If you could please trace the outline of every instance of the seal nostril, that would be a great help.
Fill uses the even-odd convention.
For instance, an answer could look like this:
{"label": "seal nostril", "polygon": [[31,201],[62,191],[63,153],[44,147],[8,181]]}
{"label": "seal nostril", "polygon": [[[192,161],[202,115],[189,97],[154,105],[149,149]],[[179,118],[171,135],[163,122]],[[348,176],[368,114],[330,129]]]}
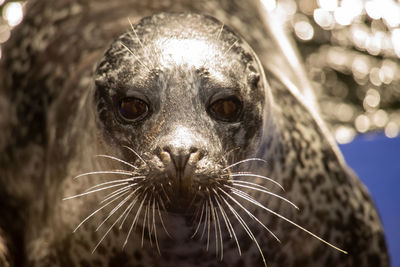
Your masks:
{"label": "seal nostril", "polygon": [[[187,165],[190,160],[191,164],[195,164],[203,157],[204,153],[196,147],[191,147],[188,149],[186,149],[167,145],[162,147],[160,154],[161,159],[169,157],[171,161],[177,171],[179,172],[183,172],[186,168]],[[165,162],[167,161],[162,161]]]}

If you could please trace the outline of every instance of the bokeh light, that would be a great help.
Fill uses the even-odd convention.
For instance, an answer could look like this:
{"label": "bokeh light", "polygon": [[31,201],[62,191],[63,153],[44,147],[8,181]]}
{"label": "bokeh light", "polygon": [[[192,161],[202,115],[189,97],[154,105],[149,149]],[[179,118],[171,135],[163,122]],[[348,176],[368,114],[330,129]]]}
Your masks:
{"label": "bokeh light", "polygon": [[311,40],[314,34],[314,30],[310,23],[307,21],[303,20],[295,23],[294,27],[296,36],[300,39],[305,41],[310,40]]}
{"label": "bokeh light", "polygon": [[6,4],[3,9],[3,17],[8,23],[11,27],[18,25],[22,20],[23,16],[22,3],[20,2],[10,2]]}

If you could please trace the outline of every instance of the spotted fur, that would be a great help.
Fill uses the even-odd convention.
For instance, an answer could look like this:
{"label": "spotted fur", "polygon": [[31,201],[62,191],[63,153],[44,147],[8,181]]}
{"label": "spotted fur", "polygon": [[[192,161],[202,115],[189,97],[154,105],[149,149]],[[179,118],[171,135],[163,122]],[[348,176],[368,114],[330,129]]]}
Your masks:
{"label": "spotted fur", "polygon": [[[0,211],[0,260],[14,266],[264,266],[265,262],[270,266],[390,266],[382,228],[379,218],[367,191],[345,164],[325,133],[323,125],[288,85],[268,71],[265,77],[252,48],[265,66],[278,49],[264,29],[253,2],[233,1],[153,1],[149,3],[142,1],[33,1],[29,3],[27,16],[4,49],[0,72],[0,98],[10,115],[0,120],[7,130],[0,134],[8,142],[1,142]],[[257,191],[247,191],[256,201],[287,219],[283,219],[255,205],[244,204],[253,216],[245,219],[256,241],[252,240],[226,204],[224,208],[232,221],[240,248],[241,257],[234,237],[229,238],[229,230],[220,231],[224,246],[222,261],[216,226],[206,227],[199,217],[202,213],[212,223],[218,221],[197,207],[197,215],[189,216],[171,213],[171,208],[150,208],[164,202],[146,202],[145,191],[137,200],[136,212],[143,201],[143,213],[131,213],[130,219],[138,214],[138,225],[129,236],[129,227],[111,227],[118,217],[106,220],[111,210],[101,210],[73,232],[87,216],[100,207],[99,202],[108,194],[93,194],[62,201],[64,197],[80,194],[90,187],[111,181],[109,175],[72,178],[85,172],[122,169],[138,179],[145,188],[150,188],[146,183],[155,179],[150,170],[164,174],[169,162],[156,147],[146,148],[157,142],[158,135],[168,136],[171,119],[168,113],[182,102],[188,110],[192,107],[178,96],[172,96],[171,105],[160,109],[159,123],[143,128],[144,135],[126,135],[133,127],[119,123],[102,95],[113,96],[119,93],[115,89],[134,80],[131,73],[144,73],[146,68],[157,83],[151,85],[167,91],[167,85],[185,75],[185,87],[196,91],[201,86],[198,77],[208,77],[205,69],[152,70],[158,51],[138,41],[147,28],[146,21],[136,24],[133,32],[129,22],[162,11],[188,11],[211,15],[224,23],[227,27],[208,17],[184,14],[209,25],[199,32],[214,36],[221,51],[238,58],[238,69],[244,64],[246,76],[237,87],[255,93],[246,103],[259,103],[247,111],[246,129],[232,126],[232,134],[226,134],[225,128],[206,123],[207,115],[195,121],[190,112],[179,115],[189,128],[203,129],[197,136],[210,141],[206,155],[194,154],[188,161],[202,177],[217,177],[228,185],[235,179],[232,172],[249,171],[264,177],[250,180],[284,197],[288,201]],[[328,246],[290,222],[297,224],[348,253],[343,253]],[[233,171],[222,171],[239,160],[254,157],[262,160],[232,167]],[[255,217],[280,239],[280,243],[256,221]],[[240,211],[239,206],[226,195],[225,200]],[[164,13],[149,19],[164,19],[170,15]],[[212,128],[221,138],[206,134]],[[199,221],[198,234],[190,238]],[[119,38],[124,44],[114,40],[124,32],[129,32]],[[266,177],[283,186],[283,191]],[[154,217],[154,227],[146,227]],[[229,226],[220,219],[220,227]],[[239,214],[245,218],[246,212],[242,209]],[[159,232],[156,244],[154,229]],[[244,42],[233,31],[243,35]],[[126,163],[112,159],[111,154]],[[160,211],[156,216],[144,215]],[[115,203],[123,203],[124,196]],[[108,154],[102,157],[93,157],[99,154]],[[166,232],[162,226],[165,217]],[[292,202],[300,209],[293,209]]]}

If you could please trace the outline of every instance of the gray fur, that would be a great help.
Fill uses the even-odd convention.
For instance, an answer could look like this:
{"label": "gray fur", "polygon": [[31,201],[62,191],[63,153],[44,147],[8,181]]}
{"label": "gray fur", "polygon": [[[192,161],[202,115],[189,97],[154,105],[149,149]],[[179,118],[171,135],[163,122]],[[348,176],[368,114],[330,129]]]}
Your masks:
{"label": "gray fur", "polygon": [[[389,266],[383,231],[377,213],[365,188],[345,165],[326,135],[319,120],[281,80],[269,73],[265,75],[256,54],[264,64],[277,49],[264,30],[253,3],[238,1],[187,1],[146,3],[141,1],[101,1],[69,2],[31,1],[24,23],[16,29],[5,50],[0,69],[1,100],[9,107],[10,116],[0,120],[7,130],[2,133],[0,161],[2,168],[0,180],[1,219],[0,260],[5,259],[14,266],[264,266],[256,245],[231,214],[242,252],[240,257],[234,239],[229,239],[228,231],[224,231],[224,256],[222,261],[216,258],[214,237],[210,237],[210,249],[206,251],[206,238],[189,238],[194,231],[190,224],[190,217],[173,208],[190,200],[187,196],[176,196],[177,185],[172,147],[168,152],[163,147],[173,144],[179,129],[188,129],[190,145],[178,142],[179,149],[198,148],[197,152],[190,152],[185,169],[193,179],[185,188],[190,197],[194,188],[203,183],[207,188],[212,178],[219,177],[223,184],[239,178],[223,176],[228,165],[243,159],[257,157],[266,160],[235,167],[235,171],[250,171],[273,179],[284,187],[285,193],[272,183],[260,178],[252,180],[295,203],[299,211],[280,199],[250,190],[246,191],[259,202],[345,251],[348,255],[335,250],[284,220],[252,204],[245,207],[281,239],[281,244],[244,212],[240,213],[249,225],[262,249],[268,266]],[[122,248],[130,227],[111,231],[92,254],[93,248],[117,218],[109,219],[96,233],[96,228],[110,212],[103,210],[72,234],[73,229],[87,216],[99,207],[98,202],[107,194],[95,194],[65,201],[61,198],[84,192],[87,188],[120,176],[91,176],[72,179],[76,175],[86,172],[118,169],[130,170],[134,176],[146,176],[142,188],[154,188],[161,194],[160,183],[166,186],[171,182],[172,206],[163,211],[166,227],[175,238],[171,240],[164,231],[160,221],[156,222],[161,256],[157,251],[155,241],[146,234],[141,248],[143,216],[124,249]],[[243,117],[236,123],[218,123],[202,108],[211,94],[205,89],[216,90],[205,82],[208,75],[203,69],[229,70],[221,76],[232,77],[221,84],[240,95],[243,101]],[[175,64],[171,67],[158,57],[163,51],[162,44],[150,41],[166,37],[167,33],[179,42],[186,33],[188,39],[196,37],[211,45],[215,52],[209,60],[202,61],[202,67]],[[154,102],[150,119],[136,124],[122,123],[112,109],[114,97],[128,93],[136,86],[134,93],[142,92]],[[128,16],[134,21],[143,16],[168,10],[197,12],[212,15],[232,28],[222,28],[218,21],[191,13],[165,13],[145,19],[134,26],[135,32],[129,27]],[[94,157],[98,154],[114,155],[136,166],[137,170],[111,159]],[[133,147],[146,163],[123,146]],[[145,203],[144,192],[137,201]],[[154,92],[144,91],[150,87]]]}

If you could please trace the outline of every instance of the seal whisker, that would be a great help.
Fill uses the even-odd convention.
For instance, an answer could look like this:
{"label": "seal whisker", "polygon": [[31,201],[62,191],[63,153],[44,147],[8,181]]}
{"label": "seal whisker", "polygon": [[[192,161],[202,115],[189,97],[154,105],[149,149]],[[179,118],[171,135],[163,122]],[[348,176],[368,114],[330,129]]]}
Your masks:
{"label": "seal whisker", "polygon": [[[128,239],[134,226],[136,225],[137,220],[142,208],[143,208],[144,201],[146,200],[147,194],[148,193],[146,193],[143,198],[139,206],[135,216],[133,220],[129,230],[126,238],[123,245],[123,249],[125,247],[128,241]],[[141,194],[137,196],[139,197]]]}
{"label": "seal whisker", "polygon": [[149,224],[153,223],[152,222],[152,220],[150,220],[150,216],[152,216],[152,209],[151,211],[155,197],[153,191],[154,193],[154,187],[151,192],[151,200],[149,200],[148,205],[149,209],[148,216],[148,229],[150,234],[153,234],[153,226]]}
{"label": "seal whisker", "polygon": [[167,230],[165,226],[164,221],[162,217],[162,215],[160,209],[158,201],[157,203],[157,207],[158,213],[160,220],[160,221],[165,232],[169,238],[172,238],[168,231]]}
{"label": "seal whisker", "polygon": [[120,43],[130,54],[134,56],[137,61],[150,72],[151,72],[150,68],[141,61],[137,55],[136,57],[136,54],[121,41],[120,42]]}
{"label": "seal whisker", "polygon": [[241,164],[251,161],[260,161],[266,163],[267,163],[267,161],[263,159],[259,158],[251,158],[247,159],[241,160],[230,165],[222,169],[224,171],[240,164]]}
{"label": "seal whisker", "polygon": [[[130,184],[126,186],[116,190],[112,192],[105,196],[103,200],[101,201],[100,202],[101,205],[103,203],[126,191],[131,190],[129,189],[133,186]],[[136,192],[136,189],[135,190]]]}
{"label": "seal whisker", "polygon": [[[288,203],[292,206],[298,210],[299,210],[298,206],[296,205],[292,202],[284,197],[274,193],[267,190],[266,190],[252,186],[244,185],[245,184],[240,184],[233,182],[234,185],[240,187],[251,189],[256,191],[261,192],[266,194],[271,195],[280,199]],[[239,189],[230,186],[226,186],[229,188],[238,190]],[[240,182],[239,180],[238,182]]]}
{"label": "seal whisker", "polygon": [[210,240],[210,236],[211,220],[211,206],[206,205],[208,206],[207,213],[207,240],[206,251],[208,251],[209,247]]}
{"label": "seal whisker", "polygon": [[143,248],[144,242],[144,234],[146,226],[147,218],[148,209],[148,205],[146,205],[144,209],[144,214],[143,218],[142,231],[141,243],[141,247]]}
{"label": "seal whisker", "polygon": [[227,161],[228,161],[227,158],[227,157],[231,155],[229,154],[235,151],[240,150],[240,147],[236,147],[234,148],[233,148],[223,153],[225,154],[216,162],[220,162],[225,159]]}
{"label": "seal whisker", "polygon": [[155,205],[156,201],[155,196],[153,199],[152,210],[153,226],[154,230],[154,234],[156,246],[157,250],[160,256],[161,254],[161,253],[158,240],[157,232],[157,228],[155,220],[156,220],[155,209],[156,209]]}
{"label": "seal whisker", "polygon": [[[284,220],[302,230],[320,241],[337,250],[345,254],[348,254],[348,252],[339,248],[319,237],[313,233],[301,226],[282,215],[264,206],[260,203],[254,199],[247,195],[247,197],[236,192],[231,192],[234,194],[254,204],[263,209],[280,218]],[[249,197],[250,199],[247,198]]]}
{"label": "seal whisker", "polygon": [[[218,213],[218,208],[216,207],[214,207],[215,211],[215,215],[217,223],[219,235],[220,249],[220,261],[224,260],[223,259],[223,241],[221,228],[221,224]],[[213,197],[214,201],[217,201],[216,197],[214,194]],[[222,217],[222,214],[221,215]]]}
{"label": "seal whisker", "polygon": [[124,145],[123,147],[127,148],[129,150],[137,156],[147,167],[149,167],[148,163],[133,149],[130,147]]}
{"label": "seal whisker", "polygon": [[132,191],[128,196],[123,199],[117,206],[113,208],[109,214],[98,226],[95,230],[97,232],[106,221],[121,207],[131,198],[134,193]]}
{"label": "seal whisker", "polygon": [[121,230],[124,223],[124,222],[128,216],[137,200],[137,197],[135,197],[132,201],[127,207],[121,215],[122,218],[123,216],[123,220],[118,228],[120,230]]}
{"label": "seal whisker", "polygon": [[[281,242],[279,238],[265,225],[254,215],[246,208],[236,199],[234,198],[229,194],[225,191],[220,188],[219,188],[224,194],[236,204],[247,214],[249,215],[249,217],[256,221],[258,223],[272,235],[279,243]],[[231,188],[231,190],[232,190],[236,188]],[[238,191],[241,191],[239,190],[235,189]],[[236,193],[234,192],[232,191],[232,193]]]}
{"label": "seal whisker", "polygon": [[194,232],[191,237],[192,238],[194,238],[198,231],[201,224],[204,212],[205,203],[203,203],[201,210],[200,215],[197,226]]}
{"label": "seal whisker", "polygon": [[223,253],[224,248],[223,245],[223,240],[221,226],[221,224],[218,213],[216,210],[216,215],[218,228],[220,235],[219,233],[220,241],[220,261],[224,260],[223,259],[224,254]]}
{"label": "seal whisker", "polygon": [[194,194],[194,195],[187,208],[188,211],[193,205],[197,197],[197,194]]}
{"label": "seal whisker", "polygon": [[218,41],[219,40],[223,29],[225,24],[223,23],[222,22],[221,27],[218,32],[216,40]]}
{"label": "seal whisker", "polygon": [[[92,255],[94,253],[97,248],[108,234],[111,230],[118,222],[121,219],[124,214],[124,211],[115,221],[108,229],[106,232],[102,237],[95,247],[92,251]],[[128,209],[127,207],[126,211]]]}
{"label": "seal whisker", "polygon": [[255,187],[269,191],[270,189],[262,185],[255,183],[246,181],[236,180],[232,180],[231,182],[232,184],[236,184],[238,183],[250,185]]}
{"label": "seal whisker", "polygon": [[73,231],[75,233],[85,222],[96,214],[101,210],[109,205],[118,199],[122,197],[128,193],[129,192],[126,192],[121,195],[117,197],[111,201],[105,204],[99,208],[97,209],[89,215],[80,223],[79,224]]}
{"label": "seal whisker", "polygon": [[137,177],[130,177],[130,178],[114,180],[106,182],[101,183],[93,186],[85,190],[88,191],[89,191],[95,188],[100,187],[104,185],[119,183],[131,181],[133,181],[140,178],[144,178],[146,176],[141,176]]}
{"label": "seal whisker", "polygon": [[208,204],[205,200],[204,205],[205,203],[205,218],[204,220],[202,233],[200,237],[200,240],[202,240],[205,233],[206,228],[207,224],[208,214]]}
{"label": "seal whisker", "polygon": [[158,199],[161,205],[161,207],[163,211],[167,211],[164,201],[161,197],[161,196],[158,195]]}
{"label": "seal whisker", "polygon": [[153,246],[153,229],[151,224],[152,222],[151,217],[152,213],[151,210],[152,204],[151,204],[154,200],[154,196],[152,192],[151,198],[151,202],[150,199],[147,206],[148,210],[147,215],[148,216],[147,221],[148,235],[150,240],[150,244],[152,248]]}
{"label": "seal whisker", "polygon": [[94,172],[89,172],[77,175],[72,179],[76,179],[85,176],[91,175],[106,174],[115,174],[128,175],[132,175],[132,172],[126,171],[92,171]]}
{"label": "seal whisker", "polygon": [[[143,44],[137,34],[136,30],[134,28],[132,23],[131,22],[129,17],[128,16],[128,21],[133,32],[134,32],[135,36],[139,43],[143,51],[147,51],[146,50]],[[129,34],[131,37],[133,41],[133,38],[129,32]],[[155,68],[153,64],[152,66],[153,70]],[[151,60],[148,61],[151,62]]]}
{"label": "seal whisker", "polygon": [[234,177],[251,177],[260,178],[269,181],[273,183],[279,187],[284,191],[286,191],[285,190],[282,185],[278,182],[274,180],[271,178],[261,175],[249,173],[242,173],[238,172],[238,173],[229,174],[229,176]]}
{"label": "seal whisker", "polygon": [[214,188],[213,191],[215,195],[214,194],[214,199],[217,204],[217,205],[220,210],[221,215],[224,220],[226,228],[229,234],[229,237],[232,238],[232,234],[229,226],[227,220],[226,215],[221,204],[218,199],[218,194],[215,190]]}
{"label": "seal whisker", "polygon": [[210,192],[207,187],[208,196],[208,200],[210,205],[211,218],[214,226],[215,240],[216,251],[216,255],[218,255],[218,237],[217,224],[215,215],[215,211],[214,206],[211,199]]}
{"label": "seal whisker", "polygon": [[135,197],[129,205],[128,207],[129,207],[128,213],[127,211],[119,227],[119,230],[121,230],[123,226],[131,211],[136,203],[138,199],[138,197]]}
{"label": "seal whisker", "polygon": [[[267,264],[263,253],[259,244],[251,230],[248,226],[244,220],[233,207],[229,203],[225,198],[221,196],[223,200],[227,206],[231,211],[240,224],[246,232],[250,238],[250,239],[254,241],[261,256],[265,267],[267,267]],[[228,194],[227,194],[228,196],[230,195]]]}
{"label": "seal whisker", "polygon": [[233,46],[237,44],[239,40],[236,40],[223,54],[224,57],[233,47]]}
{"label": "seal whisker", "polygon": [[136,170],[138,169],[137,167],[131,164],[130,163],[116,157],[108,155],[100,154],[98,155],[96,155],[96,157],[100,157],[107,158],[120,162],[130,167],[131,167]]}
{"label": "seal whisker", "polygon": [[[168,203],[171,203],[171,201],[166,191],[165,190],[164,186],[165,185],[161,184],[161,188],[164,195],[167,200]],[[165,210],[165,206],[163,205],[164,211]],[[163,203],[162,201],[162,205]]]}
{"label": "seal whisker", "polygon": [[215,190],[214,188],[213,190],[214,192],[217,197],[216,199],[218,203],[219,203],[220,209],[222,214],[224,214],[224,218],[225,217],[228,224],[231,230],[229,230],[232,234],[235,240],[238,250],[239,255],[243,254],[241,252],[241,250],[240,245],[235,231],[229,217],[226,213],[219,201],[218,202],[217,198],[220,198],[222,201],[223,196],[219,195]]}
{"label": "seal whisker", "polygon": [[97,192],[105,190],[119,186],[128,184],[128,182],[124,182],[126,183],[122,183],[115,185],[113,185],[97,189],[82,193],[72,196],[63,198],[63,200],[67,200],[83,196],[91,194]]}

